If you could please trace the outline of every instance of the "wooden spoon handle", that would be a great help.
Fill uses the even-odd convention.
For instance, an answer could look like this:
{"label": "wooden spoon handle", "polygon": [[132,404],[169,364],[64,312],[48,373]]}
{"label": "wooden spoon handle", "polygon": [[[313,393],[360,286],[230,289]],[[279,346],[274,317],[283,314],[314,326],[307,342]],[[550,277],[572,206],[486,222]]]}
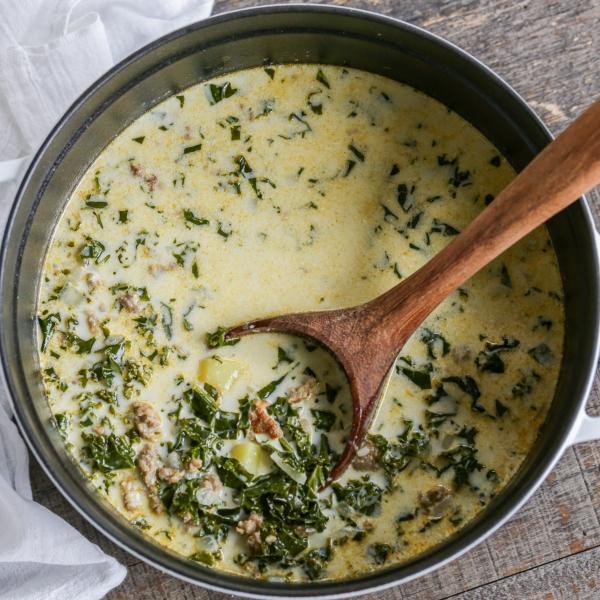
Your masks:
{"label": "wooden spoon handle", "polygon": [[[597,101],[539,154],[484,211],[477,216],[449,245],[405,281],[367,305],[367,311],[378,317],[381,327],[388,329],[387,340],[394,338],[403,344],[407,332],[411,332],[450,293],[516,242],[557,213],[575,201],[584,193],[600,182],[600,101]],[[402,306],[402,319],[393,320],[397,309]]]}

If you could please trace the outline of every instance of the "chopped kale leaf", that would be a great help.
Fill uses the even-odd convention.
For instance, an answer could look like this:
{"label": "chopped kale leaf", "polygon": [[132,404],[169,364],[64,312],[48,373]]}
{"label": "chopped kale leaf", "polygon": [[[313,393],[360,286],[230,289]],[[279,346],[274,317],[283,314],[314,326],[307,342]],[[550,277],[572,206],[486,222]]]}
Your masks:
{"label": "chopped kale leaf", "polygon": [[336,414],[329,411],[311,409],[311,413],[313,417],[315,427],[318,429],[329,432],[333,426],[336,420]]}
{"label": "chopped kale leaf", "polygon": [[330,88],[330,84],[326,77],[321,69],[318,69],[316,76],[316,80],[318,81],[327,88],[329,89]]}
{"label": "chopped kale leaf", "polygon": [[38,322],[42,336],[40,351],[45,352],[54,333],[55,333],[57,324],[60,322],[60,313],[52,313],[44,318],[38,317]]}
{"label": "chopped kale leaf", "polygon": [[187,146],[183,148],[183,153],[184,155],[196,152],[202,149],[202,145],[201,143],[193,145]]}
{"label": "chopped kale leaf", "polygon": [[318,579],[322,574],[328,562],[331,560],[333,553],[331,543],[325,546],[311,550],[303,556],[300,562],[302,569],[311,580]]}
{"label": "chopped kale leaf", "polygon": [[535,361],[544,366],[550,365],[556,359],[552,351],[548,345],[544,343],[542,343],[528,350],[528,353]]}
{"label": "chopped kale leaf", "polygon": [[285,374],[284,376],[272,381],[257,391],[256,396],[261,399],[264,399],[270,396],[276,388],[283,380],[285,378]]}
{"label": "chopped kale leaf", "polygon": [[72,333],[68,332],[63,332],[62,334],[70,348],[74,350],[78,354],[87,354],[91,353],[95,340],[93,337],[85,340]]}
{"label": "chopped kale leaf", "polygon": [[225,82],[221,85],[215,84],[210,84],[206,87],[207,95],[210,104],[213,105],[220,102],[225,99],[230,97],[237,92],[237,88],[234,88],[229,82]]}
{"label": "chopped kale leaf", "polygon": [[93,261],[97,264],[104,262],[110,257],[106,256],[103,256],[106,248],[104,244],[98,241],[88,237],[85,244],[82,247],[79,252],[80,259],[85,263]]}
{"label": "chopped kale leaf", "polygon": [[129,468],[134,467],[135,453],[130,444],[128,436],[117,436],[113,434],[105,435],[99,435],[83,433],[84,445],[84,450],[91,462],[93,468],[106,473],[119,469]]}
{"label": "chopped kale leaf", "polygon": [[397,365],[396,369],[398,373],[402,373],[416,385],[422,389],[431,389],[432,385],[431,384],[430,368],[427,367],[423,369],[419,370],[406,367],[401,367]]}
{"label": "chopped kale leaf", "polygon": [[471,397],[471,409],[477,412],[485,412],[485,409],[478,401],[481,396],[481,393],[476,382],[472,377],[468,376],[461,377],[457,376],[450,376],[442,378],[443,382],[453,383],[459,387],[462,391]]}
{"label": "chopped kale leaf", "polygon": [[368,546],[367,551],[368,556],[373,560],[375,564],[379,565],[383,565],[387,560],[392,552],[392,547],[388,544],[380,543],[376,543]]}
{"label": "chopped kale leaf", "polygon": [[413,194],[415,190],[415,186],[413,184],[410,188],[404,183],[397,185],[396,193],[396,197],[397,201],[401,207],[404,212],[409,212],[411,208],[415,205],[415,200]]}
{"label": "chopped kale leaf", "polygon": [[499,374],[505,372],[505,365],[499,354],[517,348],[520,344],[519,340],[512,337],[502,336],[502,342],[496,342],[486,341],[484,350],[479,353],[475,360],[475,363],[480,371],[486,371]]}
{"label": "chopped kale leaf", "polygon": [[383,490],[373,482],[363,478],[362,480],[352,479],[344,486],[338,483],[333,483],[332,487],[338,502],[342,502],[349,506],[358,512],[368,516],[372,515],[379,510]]}
{"label": "chopped kale leaf", "polygon": [[51,424],[55,427],[62,439],[66,441],[67,439],[69,419],[68,415],[64,413],[56,413],[51,419]]}
{"label": "chopped kale leaf", "polygon": [[230,330],[228,328],[218,327],[216,331],[206,334],[206,343],[209,348],[215,348],[225,346],[231,346],[236,344],[240,341],[240,337],[234,338],[225,338],[225,334]]}
{"label": "chopped kale leaf", "polygon": [[428,328],[424,328],[421,338],[421,341],[426,344],[427,348],[428,356],[433,359],[436,359],[441,357],[447,355],[450,350],[450,345],[447,341],[441,334],[434,332]]}
{"label": "chopped kale leaf", "polygon": [[220,457],[217,461],[216,466],[217,472],[223,484],[234,489],[242,489],[248,486],[251,482],[254,476],[246,470],[235,458],[226,458]]}
{"label": "chopped kale leaf", "polygon": [[186,221],[195,225],[206,225],[210,223],[209,219],[201,218],[197,217],[192,210],[184,209],[183,212],[184,218]]}
{"label": "chopped kale leaf", "polygon": [[359,150],[352,144],[351,143],[348,147],[348,148],[352,153],[360,162],[364,162],[365,161],[365,157],[364,153]]}
{"label": "chopped kale leaf", "polygon": [[204,469],[211,465],[213,460],[222,444],[221,439],[209,429],[201,423],[200,419],[192,418],[187,419],[181,419],[178,423],[179,428],[172,449],[188,460],[192,458],[201,458]]}
{"label": "chopped kale leaf", "polygon": [[501,417],[508,412],[508,408],[503,403],[498,400],[495,401],[496,415],[499,417]]}

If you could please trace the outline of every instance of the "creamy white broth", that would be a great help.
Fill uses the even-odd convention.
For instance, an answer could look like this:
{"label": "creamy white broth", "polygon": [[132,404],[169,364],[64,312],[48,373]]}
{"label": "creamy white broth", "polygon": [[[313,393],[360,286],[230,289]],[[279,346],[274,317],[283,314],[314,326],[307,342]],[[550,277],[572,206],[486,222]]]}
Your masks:
{"label": "creamy white broth", "polygon": [[[188,89],[156,106],[121,133],[100,155],[75,190],[58,225],[46,258],[39,299],[40,365],[50,406],[75,460],[120,513],[158,543],[213,567],[256,577],[337,578],[360,574],[402,561],[444,540],[480,512],[511,478],[533,444],[553,396],[560,364],[563,333],[562,289],[556,258],[545,228],[538,229],[450,296],[409,340],[402,352],[360,458],[331,490],[313,492],[341,450],[351,422],[350,392],[333,358],[312,343],[284,335],[255,335],[232,345],[219,346],[219,328],[272,314],[349,306],[374,298],[417,269],[452,239],[515,175],[510,165],[476,129],[441,104],[402,84],[360,71],[317,65],[291,65],[237,72]],[[259,483],[277,480],[287,491],[248,501]],[[209,437],[190,449],[182,430]],[[231,458],[235,455],[251,472],[241,476]],[[302,506],[289,514],[291,489]]]}

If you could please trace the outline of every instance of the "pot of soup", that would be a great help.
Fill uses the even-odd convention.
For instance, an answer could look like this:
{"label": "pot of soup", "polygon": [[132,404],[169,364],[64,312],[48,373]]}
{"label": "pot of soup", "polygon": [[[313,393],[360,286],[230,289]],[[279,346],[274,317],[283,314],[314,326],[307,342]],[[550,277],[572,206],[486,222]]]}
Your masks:
{"label": "pot of soup", "polygon": [[405,23],[358,10],[305,5],[264,7],[221,15],[163,37],[116,66],[71,107],[39,150],[21,186],[10,217],[2,255],[2,359],[20,428],[41,466],[74,507],[114,542],[161,570],[205,587],[252,597],[339,597],[392,586],[439,567],[488,536],[527,500],[571,443],[600,436],[599,422],[586,416],[584,407],[598,356],[598,265],[594,226],[583,199],[516,245],[446,300],[410,339],[397,360],[380,409],[350,469],[330,487],[321,488],[347,437],[352,414],[347,382],[333,358],[311,340],[271,334],[226,341],[223,329],[252,317],[355,305],[377,296],[421,266],[465,227],[550,140],[549,132],[515,92],[479,62],[451,44]]}

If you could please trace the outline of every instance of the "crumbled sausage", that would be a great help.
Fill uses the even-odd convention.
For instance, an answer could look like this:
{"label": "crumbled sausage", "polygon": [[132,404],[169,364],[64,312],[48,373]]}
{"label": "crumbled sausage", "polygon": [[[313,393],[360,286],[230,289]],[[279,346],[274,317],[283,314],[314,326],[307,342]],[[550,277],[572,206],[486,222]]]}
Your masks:
{"label": "crumbled sausage", "polygon": [[147,185],[150,192],[153,192],[156,186],[158,179],[156,175],[147,173],[144,167],[131,161],[130,166],[130,170],[133,176],[137,177],[141,177]]}
{"label": "crumbled sausage", "polygon": [[465,345],[460,345],[458,346],[454,346],[451,351],[451,356],[455,362],[462,362],[469,359],[471,356],[471,351],[469,347]]}
{"label": "crumbled sausage", "polygon": [[130,168],[131,172],[134,176],[139,176],[142,174],[143,170],[141,166],[135,163],[131,162],[130,164]]}
{"label": "crumbled sausage", "polygon": [[203,477],[202,487],[208,490],[217,492],[222,490],[223,486],[221,481],[217,474],[212,473],[208,473]]}
{"label": "crumbled sausage", "polygon": [[[170,484],[178,483],[183,477],[196,475],[200,470],[203,464],[201,459],[197,458],[192,458],[186,465],[185,469],[180,469],[169,467],[162,467],[158,468],[157,473],[158,478]],[[217,475],[207,474],[203,483],[203,487],[208,488],[210,485],[212,490],[217,489],[217,484],[211,479],[214,477],[218,479]],[[219,491],[222,487],[220,480],[219,479],[218,486]],[[209,479],[211,480],[210,484],[206,481]]]}
{"label": "crumbled sausage", "polygon": [[106,434],[107,433],[105,429],[104,425],[100,424],[101,423],[97,423],[92,426],[92,432],[97,435],[101,436]]}
{"label": "crumbled sausage", "polygon": [[152,174],[152,175],[147,176],[143,179],[147,184],[150,192],[153,192],[158,181],[158,179],[156,175]]}
{"label": "crumbled sausage", "polygon": [[140,312],[141,308],[137,294],[129,292],[127,292],[119,298],[118,303],[119,301],[120,306],[129,312],[134,313]]}
{"label": "crumbled sausage", "polygon": [[156,473],[158,466],[158,457],[155,446],[151,444],[145,444],[138,455],[138,467],[141,473],[143,482],[146,487],[154,487],[156,483]]}
{"label": "crumbled sausage", "polygon": [[375,445],[370,440],[366,440],[357,452],[356,456],[351,464],[356,470],[363,471],[373,471],[378,469],[379,453]]}
{"label": "crumbled sausage", "polygon": [[288,396],[288,401],[291,403],[295,403],[313,400],[317,394],[318,382],[316,379],[311,377],[306,382],[292,390],[291,391]]}
{"label": "crumbled sausage", "polygon": [[134,424],[136,429],[142,438],[149,440],[155,440],[160,437],[161,429],[161,419],[155,408],[150,404],[146,402],[137,402],[133,404],[133,412]]}
{"label": "crumbled sausage", "polygon": [[187,463],[186,468],[186,472],[191,473],[197,473],[202,468],[203,464],[202,460],[199,458],[193,458]]}
{"label": "crumbled sausage", "polygon": [[99,321],[97,317],[91,313],[88,313],[86,319],[87,324],[88,328],[91,333],[96,333],[98,330]]}
{"label": "crumbled sausage", "polygon": [[166,265],[157,263],[155,264],[149,265],[148,270],[151,275],[155,278],[159,277],[166,272],[172,271],[177,267],[176,263],[170,263]]}
{"label": "crumbled sausage", "polygon": [[160,467],[157,471],[158,478],[170,484],[173,484],[178,482],[182,479],[185,474],[185,471],[168,467]]}
{"label": "crumbled sausage", "polygon": [[249,419],[252,430],[256,433],[266,433],[273,439],[281,437],[283,433],[279,424],[266,410],[267,402],[263,400],[255,400],[252,409],[249,414]]}
{"label": "crumbled sausage", "polygon": [[195,519],[195,517],[190,512],[186,512],[181,515],[181,518],[184,524],[188,525],[192,523]]}
{"label": "crumbled sausage", "polygon": [[90,272],[89,271],[86,275],[85,279],[87,286],[91,289],[93,289],[99,286],[101,281],[99,277],[96,273]]}
{"label": "crumbled sausage", "polygon": [[247,519],[239,521],[236,527],[236,531],[245,537],[249,547],[253,550],[259,550],[261,541],[260,529],[264,521],[263,517],[252,511]]}
{"label": "crumbled sausage", "polygon": [[142,481],[146,488],[151,508],[154,512],[159,513],[163,512],[163,508],[156,485],[157,481],[158,457],[156,449],[153,444],[145,444],[139,453],[137,459],[137,465],[141,475]]}
{"label": "crumbled sausage", "polygon": [[134,481],[130,479],[120,481],[123,503],[124,507],[130,512],[134,512],[138,510],[142,507],[142,494]]}
{"label": "crumbled sausage", "polygon": [[442,484],[438,484],[426,492],[425,493],[419,492],[418,497],[419,504],[426,514],[430,515],[435,518],[439,518],[443,516],[450,505],[452,501],[452,491]]}

